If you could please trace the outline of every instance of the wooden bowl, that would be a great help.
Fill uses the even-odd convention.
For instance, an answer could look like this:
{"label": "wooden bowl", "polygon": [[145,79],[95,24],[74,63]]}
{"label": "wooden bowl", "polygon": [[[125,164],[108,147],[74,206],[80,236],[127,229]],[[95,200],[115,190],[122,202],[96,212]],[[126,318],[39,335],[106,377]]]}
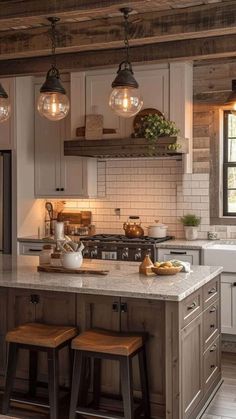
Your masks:
{"label": "wooden bowl", "polygon": [[155,274],[160,275],[174,275],[180,272],[183,268],[182,266],[174,267],[175,266],[167,268],[163,267],[164,268],[157,267],[153,266],[155,267],[152,267],[152,270]]}

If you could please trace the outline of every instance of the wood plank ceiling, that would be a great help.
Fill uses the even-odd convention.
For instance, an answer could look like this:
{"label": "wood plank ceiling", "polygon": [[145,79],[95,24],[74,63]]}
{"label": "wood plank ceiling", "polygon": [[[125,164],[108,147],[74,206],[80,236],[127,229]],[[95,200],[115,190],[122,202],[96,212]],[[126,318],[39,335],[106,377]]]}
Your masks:
{"label": "wood plank ceiling", "polygon": [[144,61],[154,61],[178,59],[206,59],[210,58],[231,57],[236,54],[236,0],[126,0],[57,0],[52,1],[44,0],[0,0],[0,74],[23,73],[29,73],[28,66],[34,67],[33,71],[44,71],[50,61],[50,38],[47,17],[54,15],[61,19],[57,27],[57,49],[59,64],[62,69],[79,68],[86,68],[95,65],[108,65],[119,62],[122,57],[123,37],[123,21],[119,11],[120,7],[129,6],[134,9],[130,19],[132,23],[130,33],[132,52],[132,59],[137,62]]}

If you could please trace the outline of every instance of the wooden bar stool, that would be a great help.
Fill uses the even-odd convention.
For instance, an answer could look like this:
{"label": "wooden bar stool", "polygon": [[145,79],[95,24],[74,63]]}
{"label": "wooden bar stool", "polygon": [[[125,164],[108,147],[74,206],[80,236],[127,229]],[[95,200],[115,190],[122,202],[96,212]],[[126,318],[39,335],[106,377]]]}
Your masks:
{"label": "wooden bar stool", "polygon": [[[5,390],[3,400],[3,414],[7,414],[9,410],[17,364],[18,349],[25,349],[30,351],[29,372],[29,394],[34,397],[36,395],[37,379],[37,359],[38,351],[42,351],[47,353],[48,363],[48,377],[49,399],[49,405],[45,404],[44,406],[50,408],[50,419],[58,419],[59,380],[59,375],[58,354],[61,349],[66,346],[70,349],[71,340],[78,334],[76,327],[50,325],[35,323],[29,323],[20,326],[8,332],[6,336],[6,340],[9,344],[8,351],[8,359],[7,364]],[[15,401],[27,403],[27,400],[13,397]],[[30,401],[31,406],[38,404]],[[40,406],[44,405],[40,402]]]}
{"label": "wooden bar stool", "polygon": [[[82,415],[110,419],[134,419],[135,415],[143,412],[145,419],[150,419],[150,408],[146,361],[145,344],[143,336],[139,335],[130,335],[100,330],[88,330],[72,340],[72,347],[75,351],[70,409],[69,419],[75,419],[77,413]],[[121,384],[124,412],[123,417],[99,410],[101,379],[101,363],[102,359],[108,359],[120,362]],[[85,363],[88,358],[92,358],[94,363],[93,382],[93,400],[91,406],[84,406],[82,392]],[[139,358],[140,377],[141,381],[142,397],[141,404],[134,410],[132,371],[132,358],[137,354]]]}

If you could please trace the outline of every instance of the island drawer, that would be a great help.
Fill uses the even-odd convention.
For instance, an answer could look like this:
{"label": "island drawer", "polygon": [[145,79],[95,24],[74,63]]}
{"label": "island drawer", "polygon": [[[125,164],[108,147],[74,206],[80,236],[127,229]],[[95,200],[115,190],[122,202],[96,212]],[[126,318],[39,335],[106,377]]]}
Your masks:
{"label": "island drawer", "polygon": [[219,305],[219,301],[216,301],[204,311],[203,316],[203,326],[204,342],[204,349],[206,349],[219,333],[219,324],[220,318]]}
{"label": "island drawer", "polygon": [[218,276],[212,280],[203,287],[203,292],[204,308],[205,308],[212,304],[212,302],[219,298],[220,282],[220,277]]}
{"label": "island drawer", "polygon": [[203,362],[204,368],[204,386],[205,394],[211,386],[212,383],[214,382],[218,375],[220,371],[220,338],[218,335],[218,337],[206,351],[204,354],[204,358]]}
{"label": "island drawer", "polygon": [[183,327],[187,325],[188,324],[202,312],[202,289],[200,289],[195,292],[182,301],[181,308],[180,316],[181,320],[181,327]]}

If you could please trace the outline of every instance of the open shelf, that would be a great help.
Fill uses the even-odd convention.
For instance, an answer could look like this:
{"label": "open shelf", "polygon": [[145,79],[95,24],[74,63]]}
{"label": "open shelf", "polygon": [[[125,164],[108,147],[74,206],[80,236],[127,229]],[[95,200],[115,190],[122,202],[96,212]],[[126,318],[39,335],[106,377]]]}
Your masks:
{"label": "open shelf", "polygon": [[[64,142],[64,154],[67,156],[72,156],[91,157],[103,159],[108,158],[133,158],[174,157],[174,156],[179,157],[183,154],[188,153],[188,139],[180,137],[159,137],[156,144],[153,149],[145,138],[132,138],[89,140],[82,139],[68,140]],[[180,145],[178,149],[174,151],[169,150],[169,146],[176,144]]]}

